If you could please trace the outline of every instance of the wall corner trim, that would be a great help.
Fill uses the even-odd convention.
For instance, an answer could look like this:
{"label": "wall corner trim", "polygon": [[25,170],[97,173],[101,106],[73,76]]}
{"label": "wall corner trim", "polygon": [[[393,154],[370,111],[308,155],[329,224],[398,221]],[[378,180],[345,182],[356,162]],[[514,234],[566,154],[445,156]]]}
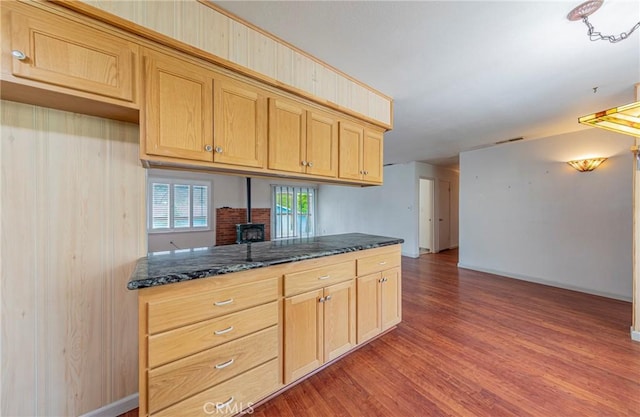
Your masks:
{"label": "wall corner trim", "polygon": [[631,327],[630,332],[631,338],[633,341],[640,342],[640,330],[635,330],[632,328]]}
{"label": "wall corner trim", "polygon": [[140,394],[136,393],[116,401],[112,403],[95,410],[89,412],[80,416],[81,417],[109,417],[118,416],[134,409],[139,406],[139,395]]}

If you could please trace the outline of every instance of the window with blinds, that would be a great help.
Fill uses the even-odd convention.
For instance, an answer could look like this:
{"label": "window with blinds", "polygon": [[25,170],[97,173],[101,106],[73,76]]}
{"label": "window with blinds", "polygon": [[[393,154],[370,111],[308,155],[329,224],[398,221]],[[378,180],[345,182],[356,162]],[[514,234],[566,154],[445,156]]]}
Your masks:
{"label": "window with blinds", "polygon": [[148,231],[153,232],[184,231],[206,230],[210,229],[210,183],[199,181],[190,181],[155,178],[149,178],[148,215]]}
{"label": "window with blinds", "polygon": [[272,210],[273,216],[272,235],[273,239],[277,239],[307,237],[315,236],[316,230],[316,197],[317,189],[310,187],[299,187],[275,185],[272,190]]}

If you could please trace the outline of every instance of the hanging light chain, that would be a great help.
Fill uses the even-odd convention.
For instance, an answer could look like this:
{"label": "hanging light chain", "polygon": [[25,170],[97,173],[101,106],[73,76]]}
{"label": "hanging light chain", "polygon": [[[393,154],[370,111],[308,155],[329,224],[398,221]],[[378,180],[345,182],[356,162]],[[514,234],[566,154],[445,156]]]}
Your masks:
{"label": "hanging light chain", "polygon": [[623,32],[617,37],[614,35],[604,35],[600,32],[595,31],[594,27],[588,20],[588,16],[583,16],[582,19],[585,24],[588,28],[588,35],[591,41],[602,40],[607,40],[611,43],[616,43],[625,39],[630,35],[637,29],[640,28],[640,22],[636,23],[629,32]]}

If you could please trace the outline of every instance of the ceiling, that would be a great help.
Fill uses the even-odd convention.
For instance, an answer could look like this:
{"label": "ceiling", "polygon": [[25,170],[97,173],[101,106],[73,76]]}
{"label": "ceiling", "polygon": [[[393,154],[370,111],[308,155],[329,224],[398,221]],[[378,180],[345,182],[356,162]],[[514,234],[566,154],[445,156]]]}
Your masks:
{"label": "ceiling", "polygon": [[[584,23],[566,20],[568,12],[583,1],[435,1],[413,2],[385,1],[214,1],[216,4],[326,62],[394,99],[394,129],[385,135],[385,164],[418,161],[441,165],[456,165],[460,151],[493,145],[499,141],[520,137],[530,140],[589,128],[576,123],[578,117],[601,110],[635,101],[634,84],[640,82],[640,29],[623,42],[589,41]],[[640,19],[640,2],[636,0],[605,0],[604,5],[589,18],[596,30],[608,35],[629,31]]]}

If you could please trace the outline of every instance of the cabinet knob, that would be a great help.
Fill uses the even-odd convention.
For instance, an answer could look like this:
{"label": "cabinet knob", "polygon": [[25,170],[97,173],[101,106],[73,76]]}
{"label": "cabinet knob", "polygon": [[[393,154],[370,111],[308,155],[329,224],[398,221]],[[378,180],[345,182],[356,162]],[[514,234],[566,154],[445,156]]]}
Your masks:
{"label": "cabinet knob", "polygon": [[319,302],[322,303],[323,303],[327,300],[326,299],[325,297],[321,297],[320,299],[319,297]]}
{"label": "cabinet knob", "polygon": [[325,297],[325,301],[328,301],[332,299],[332,297],[333,296],[329,295]]}
{"label": "cabinet knob", "polygon": [[308,166],[311,167],[313,167],[313,163],[312,162],[308,162]]}
{"label": "cabinet knob", "polygon": [[204,149],[206,150],[204,151],[211,152],[213,150],[212,146],[208,144],[206,145],[205,145]]}
{"label": "cabinet knob", "polygon": [[215,152],[217,153],[221,153],[223,152],[223,148],[219,146],[215,147]]}
{"label": "cabinet knob", "polygon": [[365,171],[361,170],[358,172],[363,175],[365,173],[363,172]]}
{"label": "cabinet knob", "polygon": [[368,171],[365,170],[364,173],[364,175],[368,175]]}
{"label": "cabinet knob", "polygon": [[17,50],[12,50],[12,56],[21,61],[22,61],[26,60],[27,56],[21,51]]}
{"label": "cabinet knob", "polygon": [[303,160],[301,163],[302,166],[307,166],[307,161]]}

